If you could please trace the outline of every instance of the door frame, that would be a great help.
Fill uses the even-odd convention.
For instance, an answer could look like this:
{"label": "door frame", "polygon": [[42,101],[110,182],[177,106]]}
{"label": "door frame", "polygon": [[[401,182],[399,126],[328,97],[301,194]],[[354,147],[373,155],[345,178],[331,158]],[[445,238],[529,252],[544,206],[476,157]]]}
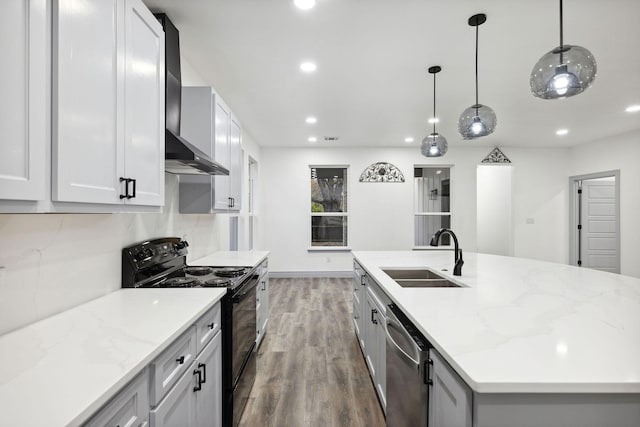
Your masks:
{"label": "door frame", "polygon": [[620,250],[621,246],[620,219],[620,169],[612,170],[587,174],[572,176],[569,177],[569,263],[570,265],[577,266],[578,247],[577,219],[578,205],[577,190],[579,181],[601,178],[611,177],[615,178],[616,218],[617,252],[617,270],[620,274],[621,260],[621,255]]}

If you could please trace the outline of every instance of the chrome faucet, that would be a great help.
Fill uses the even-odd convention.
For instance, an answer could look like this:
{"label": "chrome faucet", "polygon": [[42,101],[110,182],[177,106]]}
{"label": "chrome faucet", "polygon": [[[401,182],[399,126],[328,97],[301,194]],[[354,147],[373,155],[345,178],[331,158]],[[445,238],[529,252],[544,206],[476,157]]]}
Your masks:
{"label": "chrome faucet", "polygon": [[454,256],[455,264],[454,268],[453,275],[457,276],[461,276],[461,270],[464,263],[462,253],[462,251],[459,247],[458,240],[455,234],[451,229],[441,228],[432,236],[430,243],[431,246],[439,246],[439,241],[442,234],[449,234],[453,238],[454,242]]}

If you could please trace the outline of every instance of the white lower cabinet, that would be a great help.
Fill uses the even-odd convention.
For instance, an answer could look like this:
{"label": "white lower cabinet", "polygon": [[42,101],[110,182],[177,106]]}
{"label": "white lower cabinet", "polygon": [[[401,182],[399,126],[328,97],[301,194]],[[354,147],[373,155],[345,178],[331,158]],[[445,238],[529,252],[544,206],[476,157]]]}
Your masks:
{"label": "white lower cabinet", "polygon": [[221,421],[221,335],[219,331],[216,336],[203,350],[187,371],[156,408],[152,409],[150,416],[151,427],[220,427]]}
{"label": "white lower cabinet", "polygon": [[354,328],[358,341],[363,352],[365,352],[364,327],[366,305],[364,301],[366,297],[365,276],[364,270],[356,263],[354,261],[353,290],[352,300],[353,306],[353,316]]}
{"label": "white lower cabinet", "polygon": [[148,371],[146,370],[132,381],[87,423],[84,427],[109,427],[118,426],[147,427],[149,418],[148,379]]}
{"label": "white lower cabinet", "polygon": [[269,316],[269,275],[267,271],[267,262],[265,261],[259,268],[260,279],[259,279],[256,297],[256,320],[257,324],[256,339],[256,345],[259,346],[263,339],[266,333]]}
{"label": "white lower cabinet", "polygon": [[365,356],[382,408],[386,413],[386,333],[384,325],[386,321],[385,310],[384,305],[369,286],[366,295],[365,304],[368,316],[365,320]]}
{"label": "white lower cabinet", "polygon": [[431,384],[429,392],[429,426],[464,427],[472,427],[472,391],[466,384],[448,365],[435,350],[431,349],[429,355],[432,364],[430,370],[430,376]]}

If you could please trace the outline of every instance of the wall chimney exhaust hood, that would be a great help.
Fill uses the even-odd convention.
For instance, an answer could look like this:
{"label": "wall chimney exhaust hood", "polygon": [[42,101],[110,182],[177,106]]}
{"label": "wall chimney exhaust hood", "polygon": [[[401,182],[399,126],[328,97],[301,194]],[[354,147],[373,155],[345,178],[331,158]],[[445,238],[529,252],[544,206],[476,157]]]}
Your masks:
{"label": "wall chimney exhaust hood", "polygon": [[156,17],[162,25],[165,32],[165,65],[166,69],[165,82],[165,102],[166,106],[165,115],[165,171],[173,174],[190,175],[229,175],[229,170],[213,160],[198,148],[180,136],[181,108],[181,96],[182,92],[179,41],[179,32],[169,19],[165,13],[156,13]]}

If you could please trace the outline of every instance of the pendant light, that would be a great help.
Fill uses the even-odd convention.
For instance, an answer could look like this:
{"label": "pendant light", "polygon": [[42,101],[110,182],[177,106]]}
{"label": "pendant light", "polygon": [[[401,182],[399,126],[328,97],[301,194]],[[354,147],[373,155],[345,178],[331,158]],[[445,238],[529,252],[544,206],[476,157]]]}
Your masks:
{"label": "pendant light", "polygon": [[565,98],[579,94],[591,86],[596,77],[597,67],[595,59],[589,50],[582,47],[563,44],[563,1],[559,0],[560,10],[560,42],[559,46],[545,54],[534,66],[530,77],[530,84],[533,96],[544,99],[558,99]]}
{"label": "pendant light", "polygon": [[475,104],[466,109],[461,115],[458,124],[459,133],[466,139],[472,139],[485,136],[491,134],[495,129],[497,120],[495,112],[489,107],[478,102],[478,27],[486,21],[486,14],[477,14],[470,17],[468,21],[469,25],[476,28],[475,79]]}
{"label": "pendant light", "polygon": [[448,145],[446,138],[436,132],[436,74],[441,71],[441,66],[433,66],[428,69],[429,73],[433,75],[433,82],[434,86],[433,95],[433,132],[424,138],[421,143],[421,154],[427,157],[440,157],[447,153]]}

